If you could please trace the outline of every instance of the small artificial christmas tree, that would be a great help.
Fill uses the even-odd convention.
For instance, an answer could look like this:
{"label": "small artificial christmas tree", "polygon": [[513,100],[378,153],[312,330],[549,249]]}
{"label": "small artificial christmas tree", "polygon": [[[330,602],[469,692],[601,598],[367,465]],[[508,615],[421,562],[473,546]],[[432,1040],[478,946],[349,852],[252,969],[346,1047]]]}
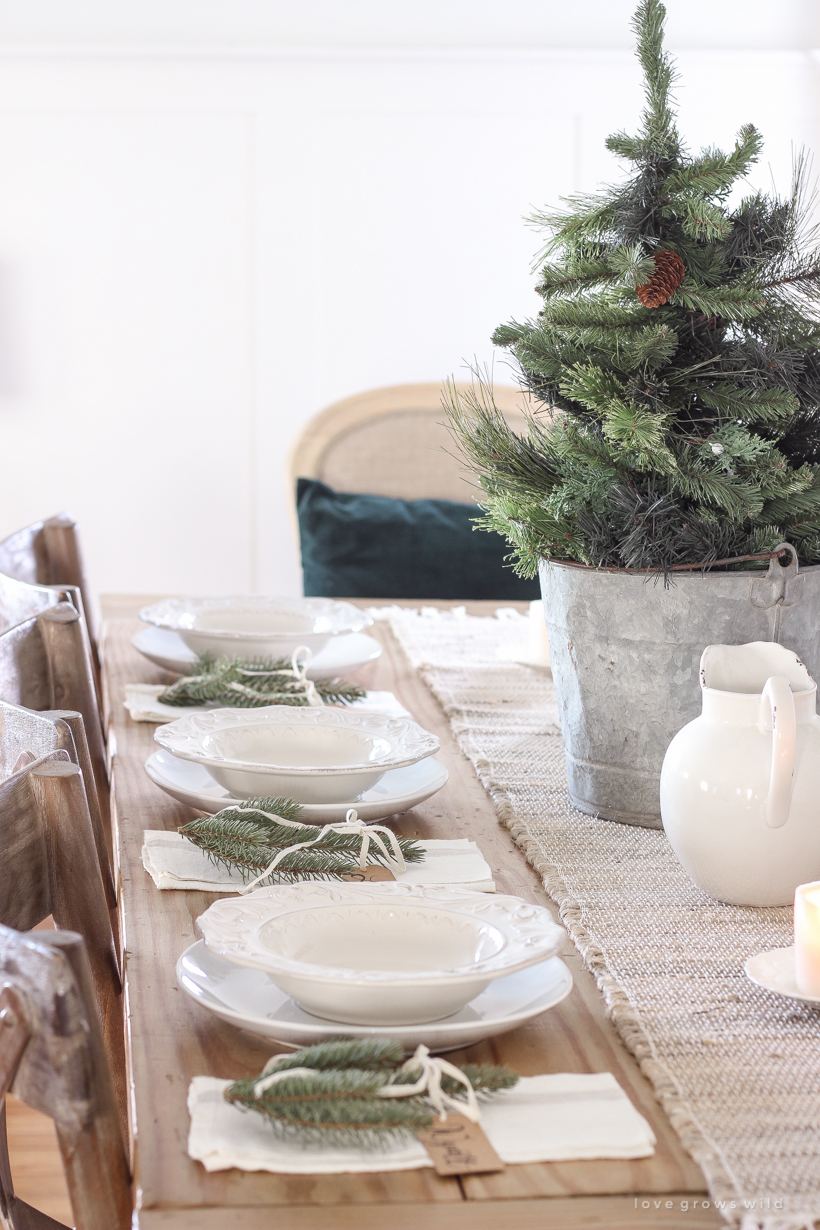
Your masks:
{"label": "small artificial christmas tree", "polygon": [[545,303],[535,321],[500,326],[492,340],[513,351],[528,390],[554,413],[534,417],[527,437],[515,435],[493,405],[491,389],[480,381],[466,397],[450,388],[448,412],[459,445],[480,478],[486,512],[481,526],[505,533],[513,548],[517,572],[532,577],[542,557],[606,567],[661,570],[726,561],[733,567],[754,567],[784,539],[794,544],[802,564],[820,561],[820,258],[807,218],[806,161],[799,158],[789,199],[755,191],[732,206],[729,193],[760,155],[761,136],[750,124],[742,129],[732,153],[709,149],[692,158],[683,148],[669,99],[675,71],[663,47],[664,6],[658,0],[642,0],[634,19],[647,100],[638,136],[615,134],[606,145],[634,168],[625,184],[568,200],[566,210],[539,215],[537,221],[550,232],[537,288]]}

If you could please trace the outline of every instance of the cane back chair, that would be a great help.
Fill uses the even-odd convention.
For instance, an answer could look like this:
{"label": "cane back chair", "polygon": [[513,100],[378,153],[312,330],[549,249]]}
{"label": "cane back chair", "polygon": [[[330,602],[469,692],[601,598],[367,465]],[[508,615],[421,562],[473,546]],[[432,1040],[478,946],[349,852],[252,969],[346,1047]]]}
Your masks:
{"label": "cane back chair", "polygon": [[[311,419],[297,440],[290,457],[290,473],[294,488],[298,477],[315,478],[338,491],[379,495],[407,499],[442,499],[468,503],[475,494],[475,486],[465,477],[465,466],[446,426],[442,398],[444,387],[439,383],[421,383],[377,388],[333,404]],[[512,427],[519,431],[526,429],[527,395],[518,388],[496,385],[493,389],[494,403]],[[457,391],[468,392],[473,386],[456,384]]]}

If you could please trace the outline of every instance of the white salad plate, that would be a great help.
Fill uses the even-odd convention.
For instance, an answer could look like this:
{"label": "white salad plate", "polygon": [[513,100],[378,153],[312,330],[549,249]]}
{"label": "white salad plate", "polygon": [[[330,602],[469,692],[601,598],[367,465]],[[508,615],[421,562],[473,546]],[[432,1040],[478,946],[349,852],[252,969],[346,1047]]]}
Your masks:
{"label": "white salad plate", "polygon": [[751,981],[764,988],[793,999],[808,1003],[820,1003],[820,997],[806,995],[799,990],[796,979],[795,964],[795,949],[793,945],[788,947],[761,952],[751,957],[745,962],[744,970]]}
{"label": "white salad plate", "polygon": [[440,740],[409,718],[391,717],[382,713],[322,706],[299,708],[285,704],[256,709],[225,708],[183,716],[156,729],[153,740],[176,757],[204,765],[218,783],[236,797],[287,796],[301,803],[355,802],[360,795],[375,785],[386,771],[410,765],[439,751]]}
{"label": "white salad plate", "polygon": [[289,658],[299,646],[306,646],[317,654],[331,637],[360,632],[373,623],[372,618],[352,604],[325,598],[293,598],[258,595],[232,595],[221,597],[190,597],[166,599],[140,610],[140,618],[145,622],[178,634],[186,645],[197,653],[227,654],[244,658],[270,657]]}
{"label": "white salad plate", "polygon": [[188,948],[177,961],[176,974],[179,987],[200,1005],[228,1023],[281,1045],[298,1048],[326,1041],[341,1034],[351,1038],[390,1037],[411,1052],[420,1042],[437,1052],[461,1048],[510,1031],[560,1003],[572,991],[572,977],[566,964],[557,956],[492,982],[487,988],[456,1013],[432,1024],[388,1026],[335,1025],[306,1013],[260,970],[238,966],[210,951],[201,939]]}
{"label": "white salad plate", "polygon": [[[410,810],[440,790],[448,782],[448,771],[434,758],[426,758],[411,766],[386,772],[376,785],[363,793],[354,805],[360,819],[371,822]],[[152,782],[174,799],[199,811],[212,814],[224,808],[244,801],[234,797],[213,779],[205,766],[189,761],[178,759],[167,751],[156,751],[145,761],[145,771]],[[301,819],[307,824],[343,823],[351,803],[302,804]]]}
{"label": "white salad plate", "polygon": [[371,1026],[425,1024],[455,1014],[494,980],[556,955],[566,936],[547,909],[514,896],[486,894],[456,887],[411,885],[402,883],[358,884],[308,881],[289,885],[265,887],[240,898],[218,899],[196,920],[208,949],[237,964],[261,969],[306,1011],[325,1020]]}
{"label": "white salad plate", "polygon": [[[364,633],[351,633],[332,638],[313,657],[307,671],[307,677],[315,681],[334,678],[345,675],[378,658],[382,652],[382,647],[377,639]],[[184,675],[190,673],[198,655],[188,647],[177,632],[153,626],[149,626],[139,630],[131,640],[132,646],[152,663],[167,671]],[[227,656],[234,656],[231,650]]]}

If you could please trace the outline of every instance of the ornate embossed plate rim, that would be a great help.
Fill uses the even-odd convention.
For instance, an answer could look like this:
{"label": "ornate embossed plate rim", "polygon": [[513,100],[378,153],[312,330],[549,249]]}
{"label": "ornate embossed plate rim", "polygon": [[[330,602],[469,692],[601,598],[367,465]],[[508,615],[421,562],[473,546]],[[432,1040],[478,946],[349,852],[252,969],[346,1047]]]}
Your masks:
{"label": "ornate embossed plate rim", "polygon": [[[349,603],[323,598],[280,598],[261,595],[230,595],[222,597],[203,597],[167,598],[141,609],[138,615],[142,621],[167,630],[176,631],[200,631],[205,635],[241,642],[251,640],[270,640],[273,648],[278,640],[293,641],[296,636],[331,636],[359,632],[373,623],[373,619],[362,610]],[[282,610],[314,619],[314,627],[305,633],[299,631],[271,633],[212,628],[198,629],[193,621],[198,613],[234,607]],[[316,629],[315,622],[321,618],[328,625]]]}
{"label": "ornate embossed plate rim", "polygon": [[[296,975],[309,981],[331,981],[346,985],[431,985],[442,981],[463,982],[486,976],[493,979],[556,955],[565,937],[564,929],[554,922],[548,910],[510,895],[492,896],[455,888],[394,884],[364,885],[313,883],[263,888],[240,899],[223,899],[216,902],[196,921],[208,948],[234,962],[275,973]],[[501,931],[505,939],[504,948],[489,958],[467,965],[413,973],[385,970],[358,970],[312,964],[274,953],[258,939],[262,928],[272,920],[316,906],[335,905],[383,905],[392,898],[411,908],[431,907],[482,920]]]}
{"label": "ornate embossed plate rim", "polygon": [[[385,770],[403,767],[435,754],[440,749],[440,740],[408,718],[391,718],[372,712],[352,712],[322,707],[299,709],[284,705],[249,710],[219,709],[200,714],[190,714],[158,727],[154,734],[154,740],[173,755],[207,765],[215,765],[247,771],[333,776],[379,769]],[[360,732],[390,740],[391,750],[372,760],[351,765],[291,766],[284,764],[260,763],[221,756],[204,750],[201,743],[208,735],[233,728],[264,725],[303,726],[307,730],[320,725]]]}

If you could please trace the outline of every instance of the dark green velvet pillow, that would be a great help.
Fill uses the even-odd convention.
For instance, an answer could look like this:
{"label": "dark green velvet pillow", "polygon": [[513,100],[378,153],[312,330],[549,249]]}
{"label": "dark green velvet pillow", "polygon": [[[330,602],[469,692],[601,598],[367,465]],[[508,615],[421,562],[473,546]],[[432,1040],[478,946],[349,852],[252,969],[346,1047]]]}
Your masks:
{"label": "dark green velvet pillow", "polygon": [[520,580],[503,561],[510,550],[501,535],[475,530],[473,522],[479,513],[474,505],[433,499],[405,500],[372,495],[336,492],[317,480],[298,478],[297,499],[305,596],[479,600],[529,600],[540,596],[538,582]]}

